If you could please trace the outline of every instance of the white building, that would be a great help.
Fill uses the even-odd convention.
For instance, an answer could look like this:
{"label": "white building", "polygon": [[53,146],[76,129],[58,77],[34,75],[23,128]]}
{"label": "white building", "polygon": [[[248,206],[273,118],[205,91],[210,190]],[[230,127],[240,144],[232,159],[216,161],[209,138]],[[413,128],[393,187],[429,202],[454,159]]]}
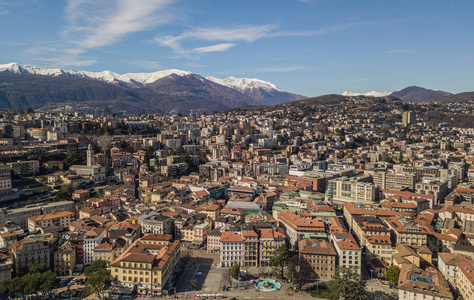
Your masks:
{"label": "white building", "polygon": [[350,268],[357,272],[360,276],[361,272],[361,264],[362,256],[361,249],[351,234],[347,232],[342,233],[335,233],[331,234],[331,240],[334,247],[338,255],[338,265],[343,267]]}
{"label": "white building", "polygon": [[235,264],[242,265],[243,253],[243,237],[239,232],[235,232],[226,231],[222,233],[220,241],[221,242],[220,259],[222,267],[230,267]]}
{"label": "white building", "polygon": [[93,255],[95,247],[101,243],[107,232],[105,229],[101,228],[95,228],[86,232],[85,236],[84,237],[84,247],[83,245],[84,253],[84,266],[86,266],[92,263],[93,259]]}

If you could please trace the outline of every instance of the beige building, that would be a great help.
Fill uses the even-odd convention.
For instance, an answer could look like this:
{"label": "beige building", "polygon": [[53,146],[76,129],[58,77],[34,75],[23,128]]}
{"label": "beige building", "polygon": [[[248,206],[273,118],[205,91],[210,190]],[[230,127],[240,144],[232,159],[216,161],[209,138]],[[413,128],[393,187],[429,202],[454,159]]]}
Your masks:
{"label": "beige building", "polygon": [[328,186],[333,192],[333,199],[338,201],[357,202],[375,202],[378,198],[379,188],[374,185],[370,183],[364,182],[360,182],[356,180],[350,180],[346,177],[339,177],[341,178],[332,179],[328,181]]}
{"label": "beige building", "polygon": [[386,225],[390,228],[391,234],[392,244],[403,244],[423,246],[428,244],[428,232],[420,225],[406,218],[392,217],[386,219]]}
{"label": "beige building", "polygon": [[69,242],[65,242],[65,243],[58,247],[58,248],[54,253],[53,263],[54,265],[54,271],[57,276],[72,276],[76,265],[76,247]]}
{"label": "beige building", "polygon": [[53,262],[51,262],[53,251],[57,248],[58,238],[52,234],[45,234],[41,235],[31,235],[22,240],[12,244],[10,252],[13,254],[15,274],[20,275],[29,264],[37,264],[44,263],[51,267]]}
{"label": "beige building", "polygon": [[73,220],[75,213],[67,211],[58,212],[41,215],[37,216],[29,217],[28,220],[28,228],[29,232],[34,232],[40,228],[44,228],[52,226],[59,226],[64,228],[68,228],[70,224]]}
{"label": "beige building", "polygon": [[280,247],[286,241],[286,236],[281,228],[260,228],[259,251],[259,266],[269,266],[270,260],[274,255],[274,251]]}
{"label": "beige building", "polygon": [[415,174],[405,173],[393,173],[383,171],[379,172],[375,172],[373,179],[374,184],[382,189],[395,190],[401,190],[405,189],[414,190],[416,181],[416,177]]}
{"label": "beige building", "polygon": [[325,240],[308,239],[304,239],[299,241],[298,245],[299,251],[299,256],[305,258],[312,267],[314,271],[318,276],[319,279],[324,280],[330,280],[334,276],[336,267],[337,255],[336,251],[332,245],[332,244]]}
{"label": "beige building", "polygon": [[132,289],[137,289],[139,295],[161,295],[165,286],[168,282],[180,257],[180,241],[172,240],[171,236],[162,234],[148,234],[138,240],[121,255],[111,264],[111,273],[113,278],[122,286]]}
{"label": "beige building", "polygon": [[457,280],[456,280],[459,293],[461,294],[463,300],[474,300],[474,269],[472,263],[459,263],[457,266],[458,270],[457,275]]}

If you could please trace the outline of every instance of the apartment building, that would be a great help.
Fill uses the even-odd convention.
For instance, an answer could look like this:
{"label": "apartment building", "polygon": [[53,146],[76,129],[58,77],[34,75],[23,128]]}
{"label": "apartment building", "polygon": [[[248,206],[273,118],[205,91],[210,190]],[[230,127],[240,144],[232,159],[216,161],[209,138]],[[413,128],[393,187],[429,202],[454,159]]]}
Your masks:
{"label": "apartment building", "polygon": [[39,235],[31,235],[11,245],[11,252],[13,256],[15,273],[17,276],[22,274],[22,273],[29,264],[37,264],[44,263],[52,267],[52,254],[58,245],[58,237],[52,234],[41,234]]}
{"label": "apartment building", "polygon": [[408,189],[413,191],[415,187],[416,179],[416,175],[408,173],[394,173],[383,171],[375,172],[373,176],[373,181],[374,185],[379,187],[380,189],[397,190],[403,190]]}
{"label": "apartment building", "polygon": [[306,234],[311,234],[315,235],[323,233],[323,235],[326,231],[325,228],[325,224],[322,218],[316,219],[302,217],[295,212],[289,211],[282,211],[278,214],[278,218],[284,230],[291,248],[295,250],[298,245],[298,241],[302,239]]}
{"label": "apartment building", "polygon": [[367,182],[362,182],[355,180],[351,180],[346,177],[339,177],[341,178],[332,179],[328,181],[328,186],[333,192],[333,199],[338,201],[353,202],[368,202],[372,203],[378,200],[379,194],[379,187]]}
{"label": "apartment building", "polygon": [[57,248],[54,252],[53,258],[54,270],[57,276],[72,276],[76,265],[76,249],[74,245],[69,242],[65,242]]}
{"label": "apartment building", "polygon": [[391,232],[391,239],[393,244],[402,244],[423,246],[428,244],[428,232],[420,225],[406,218],[391,217],[385,219],[386,223],[389,228]]}
{"label": "apartment building", "polygon": [[334,276],[336,267],[337,257],[337,253],[332,244],[325,240],[315,239],[303,239],[298,242],[299,256],[304,258],[312,267],[314,271],[317,275],[319,279],[324,280],[330,280]]}
{"label": "apartment building", "polygon": [[142,229],[141,229],[143,233],[152,233],[169,234],[173,234],[173,219],[167,216],[162,215],[161,213],[149,213],[138,217],[138,223],[141,225]]}
{"label": "apartment building", "polygon": [[243,250],[244,248],[243,237],[240,232],[223,231],[221,237],[220,242],[221,246],[220,253],[220,262],[222,267],[230,267],[235,264],[238,264],[242,266],[243,262]]}
{"label": "apartment building", "polygon": [[457,287],[457,280],[458,276],[457,272],[459,271],[458,264],[462,263],[466,263],[470,264],[474,263],[474,260],[469,256],[457,253],[443,252],[438,252],[438,269],[445,277],[452,286]]}
{"label": "apartment building", "polygon": [[45,228],[53,226],[59,226],[64,228],[68,228],[70,224],[74,219],[74,212],[64,211],[62,212],[58,212],[41,215],[37,216],[29,217],[28,220],[28,228],[29,232],[34,232],[42,228]]}
{"label": "apartment building", "polygon": [[264,266],[269,266],[270,260],[274,255],[274,251],[280,247],[280,246],[286,242],[286,236],[281,228],[263,228],[259,230],[260,237],[259,240],[259,266],[263,267]]}
{"label": "apartment building", "polygon": [[147,234],[138,240],[115,260],[111,265],[111,274],[120,286],[128,288],[132,290],[136,289],[140,297],[147,295],[160,296],[169,282],[171,276],[180,258],[180,241],[176,240],[172,240],[170,235],[158,234]]}
{"label": "apartment building", "polygon": [[331,234],[331,241],[338,256],[338,265],[351,269],[360,275],[361,273],[361,269],[362,253],[361,249],[354,238],[350,233],[346,232],[339,232]]}
{"label": "apartment building", "polygon": [[84,234],[83,244],[84,266],[91,264],[94,258],[93,256],[94,250],[95,249],[97,245],[99,245],[106,236],[107,232],[104,228],[93,228],[89,230]]}
{"label": "apartment building", "polygon": [[456,265],[458,269],[457,275],[457,279],[456,279],[458,290],[461,295],[463,300],[474,300],[474,268],[472,263],[463,262]]}

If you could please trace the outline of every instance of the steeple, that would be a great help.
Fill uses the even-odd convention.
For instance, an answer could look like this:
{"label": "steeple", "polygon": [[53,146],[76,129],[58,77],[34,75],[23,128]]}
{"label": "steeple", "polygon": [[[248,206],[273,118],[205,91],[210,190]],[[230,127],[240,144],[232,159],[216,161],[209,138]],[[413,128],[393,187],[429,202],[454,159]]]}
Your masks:
{"label": "steeple", "polygon": [[95,164],[94,160],[94,156],[93,156],[94,154],[92,146],[92,144],[90,144],[88,145],[87,156],[87,166],[91,166]]}

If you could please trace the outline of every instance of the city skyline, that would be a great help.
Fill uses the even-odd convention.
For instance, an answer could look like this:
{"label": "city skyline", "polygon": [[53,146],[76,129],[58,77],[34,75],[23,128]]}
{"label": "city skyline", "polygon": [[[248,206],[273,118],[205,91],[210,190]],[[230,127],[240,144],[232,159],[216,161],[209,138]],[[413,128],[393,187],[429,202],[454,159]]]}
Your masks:
{"label": "city skyline", "polygon": [[108,70],[118,73],[150,72],[174,68],[190,71],[201,75],[222,78],[230,76],[262,79],[273,83],[283,90],[311,97],[329,93],[383,91],[392,92],[411,85],[457,93],[471,90],[470,81],[474,64],[471,14],[474,4],[419,1],[401,1],[395,6],[380,2],[314,1],[308,0],[292,1],[256,2],[244,1],[223,3],[215,1],[196,3],[192,1],[165,0],[159,1],[115,1],[112,5],[105,1],[70,0],[61,3],[23,0],[12,3],[0,0],[0,26],[5,29],[0,34],[2,63],[14,62],[48,68],[55,67],[96,72]]}

